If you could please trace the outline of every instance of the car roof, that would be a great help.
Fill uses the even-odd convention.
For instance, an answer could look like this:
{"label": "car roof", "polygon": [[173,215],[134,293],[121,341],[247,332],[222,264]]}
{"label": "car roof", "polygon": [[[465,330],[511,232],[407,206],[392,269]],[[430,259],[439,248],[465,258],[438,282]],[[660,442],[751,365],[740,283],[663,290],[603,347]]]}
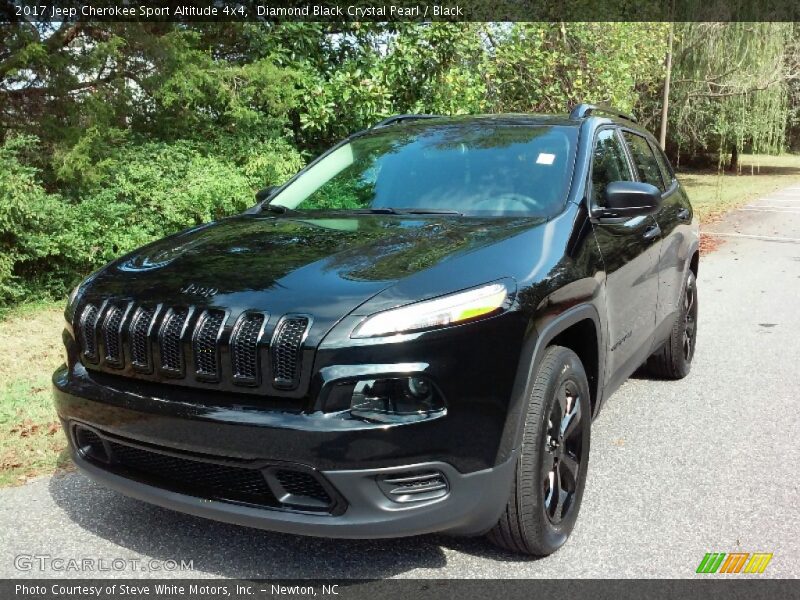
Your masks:
{"label": "car roof", "polygon": [[636,131],[647,132],[639,124],[625,118],[611,114],[590,114],[578,118],[565,114],[515,113],[500,113],[498,114],[459,115],[450,116],[430,115],[400,115],[388,119],[358,134],[370,133],[395,127],[404,127],[424,129],[435,127],[462,126],[477,124],[512,126],[556,126],[579,127],[583,124],[589,122],[597,126],[611,124],[628,128]]}
{"label": "car roof", "polygon": [[462,125],[476,123],[503,125],[552,125],[575,126],[580,125],[580,120],[572,120],[565,114],[558,115],[548,114],[522,113],[503,113],[499,114],[457,115],[450,116],[428,115],[405,115],[390,123],[377,125],[372,129],[381,129],[385,127],[425,125],[431,126]]}

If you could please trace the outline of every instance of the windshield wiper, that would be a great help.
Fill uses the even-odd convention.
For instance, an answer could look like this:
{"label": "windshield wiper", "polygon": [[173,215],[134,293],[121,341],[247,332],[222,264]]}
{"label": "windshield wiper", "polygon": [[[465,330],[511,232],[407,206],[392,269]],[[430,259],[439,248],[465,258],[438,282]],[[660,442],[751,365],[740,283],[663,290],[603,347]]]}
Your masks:
{"label": "windshield wiper", "polygon": [[299,214],[299,211],[289,208],[285,206],[274,204],[267,204],[262,207],[269,212],[281,214]]}
{"label": "windshield wiper", "polygon": [[416,209],[400,209],[396,211],[399,214],[414,214],[423,215],[427,214],[438,215],[450,215],[463,216],[463,213],[454,210],[440,209],[428,209],[422,208]]}
{"label": "windshield wiper", "polygon": [[368,208],[352,209],[345,211],[357,214],[399,214],[397,210],[393,208],[389,207],[378,207],[376,208]]}
{"label": "windshield wiper", "polygon": [[384,214],[405,215],[409,214],[414,215],[423,215],[427,214],[438,215],[450,215],[463,216],[463,214],[454,210],[436,209],[414,208],[374,207],[374,208],[355,209],[348,211],[357,214]]}

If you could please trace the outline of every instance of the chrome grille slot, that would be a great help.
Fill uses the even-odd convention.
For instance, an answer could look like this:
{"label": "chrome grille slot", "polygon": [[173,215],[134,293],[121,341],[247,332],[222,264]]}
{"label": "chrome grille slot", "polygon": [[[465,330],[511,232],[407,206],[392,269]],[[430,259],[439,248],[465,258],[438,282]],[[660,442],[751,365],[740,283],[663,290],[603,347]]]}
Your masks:
{"label": "chrome grille slot", "polygon": [[235,383],[245,385],[258,385],[260,380],[259,365],[259,350],[258,346],[266,320],[265,314],[256,313],[246,313],[240,319],[234,331],[231,342],[231,354],[233,378]]}
{"label": "chrome grille slot", "polygon": [[122,324],[125,313],[124,309],[119,306],[112,305],[107,308],[102,325],[102,333],[105,350],[105,362],[115,368],[120,368],[123,366],[122,333]]}
{"label": "chrome grille slot", "polygon": [[225,312],[217,310],[207,310],[201,316],[192,341],[195,372],[201,378],[208,380],[216,380],[219,375],[219,360],[218,343],[225,320]]}
{"label": "chrome grille slot", "polygon": [[309,318],[302,316],[286,317],[279,323],[274,336],[272,346],[272,358],[273,380],[275,387],[282,389],[295,389],[299,383],[299,379],[302,344],[305,339],[309,324]]}
{"label": "chrome grille slot", "polygon": [[152,362],[149,336],[156,311],[154,308],[139,307],[136,310],[132,319],[130,329],[130,340],[131,360],[135,369],[139,371],[150,372],[152,369]]}
{"label": "chrome grille slot", "polygon": [[97,362],[98,359],[97,350],[96,329],[99,316],[99,311],[98,307],[92,304],[88,304],[83,311],[79,323],[79,342],[84,358],[90,362]]}
{"label": "chrome grille slot", "polygon": [[160,367],[162,372],[169,376],[182,377],[184,373],[184,360],[182,344],[182,340],[189,314],[189,310],[182,308],[172,308],[168,310],[160,329],[159,338]]}
{"label": "chrome grille slot", "polygon": [[304,377],[305,341],[314,321],[311,315],[290,313],[271,321],[269,313],[257,309],[233,310],[219,306],[165,305],[147,300],[139,304],[127,297],[116,296],[97,300],[93,298],[79,309],[73,324],[77,345],[84,363],[89,369],[127,378],[233,393],[269,396],[279,403],[288,397],[298,399],[301,383],[308,384]]}

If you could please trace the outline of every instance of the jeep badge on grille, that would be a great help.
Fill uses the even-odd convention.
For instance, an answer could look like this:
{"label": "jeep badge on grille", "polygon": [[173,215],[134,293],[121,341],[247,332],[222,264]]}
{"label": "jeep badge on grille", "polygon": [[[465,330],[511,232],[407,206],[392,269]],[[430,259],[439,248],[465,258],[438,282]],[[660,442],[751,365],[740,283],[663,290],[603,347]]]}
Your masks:
{"label": "jeep badge on grille", "polygon": [[206,298],[210,298],[217,294],[219,290],[217,288],[200,286],[193,283],[189,283],[183,287],[180,291],[184,294],[192,295],[201,297]]}

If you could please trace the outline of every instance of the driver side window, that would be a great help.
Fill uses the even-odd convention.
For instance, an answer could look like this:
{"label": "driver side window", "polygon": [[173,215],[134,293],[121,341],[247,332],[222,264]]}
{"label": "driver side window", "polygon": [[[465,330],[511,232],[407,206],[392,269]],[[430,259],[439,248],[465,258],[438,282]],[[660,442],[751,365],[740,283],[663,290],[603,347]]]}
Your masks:
{"label": "driver side window", "polygon": [[633,181],[632,176],[622,147],[618,138],[613,129],[604,129],[598,133],[595,141],[592,172],[592,201],[595,206],[602,206],[604,202],[604,193],[608,184],[615,181]]}

